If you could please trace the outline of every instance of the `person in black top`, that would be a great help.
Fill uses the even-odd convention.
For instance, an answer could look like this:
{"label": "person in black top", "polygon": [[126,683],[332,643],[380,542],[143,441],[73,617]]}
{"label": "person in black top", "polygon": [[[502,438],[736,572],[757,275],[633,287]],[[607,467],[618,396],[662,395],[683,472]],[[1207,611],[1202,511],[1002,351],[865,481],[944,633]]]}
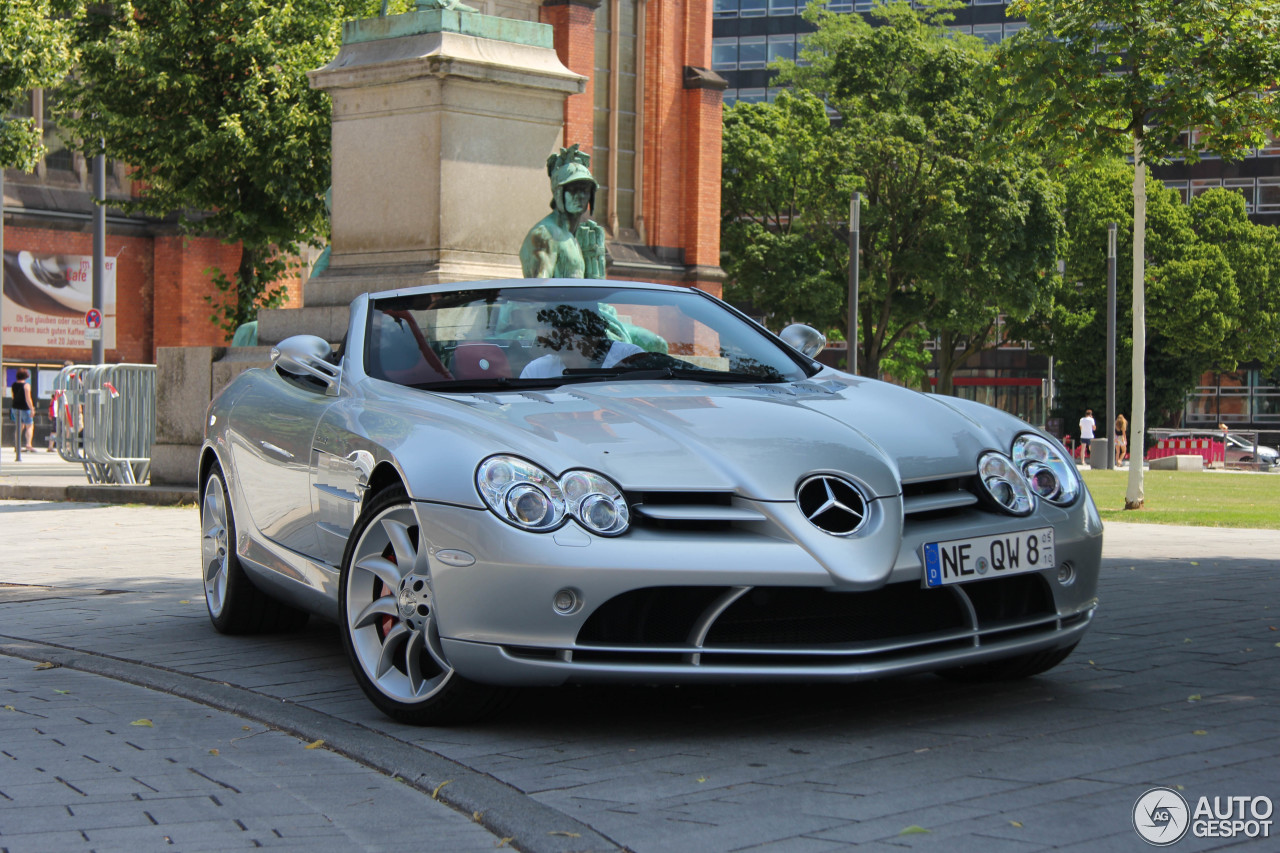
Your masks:
{"label": "person in black top", "polygon": [[26,368],[18,368],[11,389],[12,396],[11,415],[15,425],[15,442],[16,460],[21,462],[21,453],[24,448],[28,451],[32,451],[33,432],[34,428],[33,412],[34,408],[29,379],[30,374]]}

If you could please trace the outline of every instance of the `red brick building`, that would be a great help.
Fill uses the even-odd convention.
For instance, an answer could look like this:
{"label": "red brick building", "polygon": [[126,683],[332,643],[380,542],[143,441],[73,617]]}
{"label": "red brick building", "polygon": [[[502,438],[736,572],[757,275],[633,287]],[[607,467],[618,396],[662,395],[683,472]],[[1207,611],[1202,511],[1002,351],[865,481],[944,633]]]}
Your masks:
{"label": "red brick building", "polygon": [[[592,170],[600,184],[594,216],[608,231],[609,277],[682,283],[720,294],[719,246],[721,99],[724,81],[711,71],[711,0],[487,0],[479,8],[484,13],[552,24],[557,52],[565,66],[590,78],[585,92],[566,101],[564,144],[577,143],[593,155]],[[92,255],[91,180],[83,156],[67,150],[36,92],[30,102],[33,115],[43,122],[49,154],[32,175],[10,170],[5,173],[3,215],[6,280],[27,281],[34,296],[25,305],[5,304],[4,360],[6,389],[16,366],[52,371],[66,361],[88,362],[90,346],[84,339],[83,291],[54,305],[39,284],[43,270],[70,275]],[[225,335],[211,321],[210,298],[219,298],[206,270],[215,266],[231,273],[238,263],[239,250],[214,238],[182,236],[173,223],[108,211],[105,254],[114,277],[115,301],[106,307],[106,362],[153,363],[157,347],[222,345]],[[118,164],[108,166],[107,199],[127,199],[133,192],[125,167]],[[290,305],[301,305],[301,282],[292,283]],[[6,293],[23,300],[7,282]]]}
{"label": "red brick building", "polygon": [[590,78],[585,93],[568,97],[565,109],[565,144],[577,143],[593,155],[592,170],[600,185],[594,217],[609,231],[609,277],[683,283],[720,294],[723,275],[719,266],[720,170],[723,79],[711,71],[711,0],[544,0],[537,18],[554,26],[556,52],[567,67]]}

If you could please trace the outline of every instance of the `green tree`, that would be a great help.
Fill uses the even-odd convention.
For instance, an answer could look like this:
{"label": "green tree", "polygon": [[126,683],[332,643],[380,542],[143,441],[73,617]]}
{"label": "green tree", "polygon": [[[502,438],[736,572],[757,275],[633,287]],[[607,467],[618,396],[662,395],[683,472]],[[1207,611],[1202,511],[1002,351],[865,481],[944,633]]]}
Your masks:
{"label": "green tree", "polygon": [[[908,373],[917,359],[896,354],[900,347],[917,347],[923,329],[988,344],[987,328],[1006,302],[1012,311],[1030,311],[1052,265],[1060,226],[1050,184],[1033,162],[991,143],[993,106],[980,82],[989,58],[978,40],[952,38],[939,3],[917,12],[904,2],[878,7],[878,27],[857,16],[807,12],[818,27],[802,55],[807,64],[781,63],[778,83],[794,86],[795,96],[781,94],[775,104],[737,105],[726,111],[722,207],[724,263],[734,283],[726,292],[778,316],[847,332],[847,280],[850,195],[855,189],[863,194],[859,312],[860,372],[878,377],[889,365]],[[841,118],[833,123],[824,108],[829,105]],[[943,365],[947,383],[956,363]],[[972,305],[975,292],[983,294],[982,306]]]}
{"label": "green tree", "polygon": [[[1266,132],[1280,127],[1280,0],[1033,0],[1012,0],[1008,14],[1026,17],[1029,26],[1001,45],[998,60],[1008,101],[1006,116],[1019,121],[1025,133],[1045,141],[1064,159],[1084,159],[1128,149],[1133,155],[1132,326],[1133,331],[1131,436],[1135,447],[1142,447],[1146,425],[1145,320],[1146,164],[1183,154],[1193,161],[1205,150],[1230,159],[1261,143]],[[1131,465],[1125,505],[1139,509],[1144,502],[1142,466]],[[1198,133],[1197,145],[1186,151],[1183,133],[1194,128]]]}
{"label": "green tree", "polygon": [[[158,215],[177,214],[189,232],[210,234],[243,247],[238,270],[211,272],[225,299],[214,305],[213,320],[230,336],[239,325],[255,318],[259,308],[280,305],[286,293],[279,281],[304,243],[322,241],[328,226],[322,195],[330,181],[330,105],[327,97],[309,87],[306,72],[321,66],[337,53],[342,22],[358,9],[350,4],[303,0],[284,4],[254,0],[123,0],[112,5],[90,5],[78,21],[77,40],[80,51],[77,76],[66,92],[67,123],[92,150],[99,139],[105,154],[134,166],[143,190],[132,208]],[[359,10],[368,13],[377,6],[361,2]]]}
{"label": "green tree", "polygon": [[[1208,369],[1233,369],[1238,360],[1255,359],[1265,348],[1280,289],[1274,280],[1275,229],[1249,223],[1240,195],[1215,189],[1184,206],[1175,192],[1159,187],[1149,197],[1146,254],[1148,344],[1146,397],[1152,424],[1176,424],[1187,394]],[[1117,395],[1122,402],[1131,386],[1131,345],[1131,256],[1125,251],[1132,244],[1131,166],[1119,158],[1072,171],[1064,182],[1067,235],[1064,251],[1065,272],[1048,314],[1036,316],[1016,331],[1056,358],[1060,412],[1069,424],[1091,407],[1102,424],[1117,414],[1104,411],[1106,342],[1106,247],[1108,223],[1117,222]],[[1276,337],[1269,338],[1273,360]]]}
{"label": "green tree", "polygon": [[43,154],[43,144],[34,117],[15,117],[33,89],[55,86],[62,80],[71,65],[70,27],[63,4],[49,0],[0,0],[0,168],[32,169]]}
{"label": "green tree", "polygon": [[821,100],[810,94],[781,92],[774,104],[737,103],[724,111],[721,244],[724,267],[729,276],[726,297],[777,320],[776,326],[799,320],[823,329],[845,329],[842,298],[846,277],[841,268],[847,263],[847,232],[848,194],[844,194],[844,214],[837,220],[841,189],[849,183],[840,170],[836,140]]}

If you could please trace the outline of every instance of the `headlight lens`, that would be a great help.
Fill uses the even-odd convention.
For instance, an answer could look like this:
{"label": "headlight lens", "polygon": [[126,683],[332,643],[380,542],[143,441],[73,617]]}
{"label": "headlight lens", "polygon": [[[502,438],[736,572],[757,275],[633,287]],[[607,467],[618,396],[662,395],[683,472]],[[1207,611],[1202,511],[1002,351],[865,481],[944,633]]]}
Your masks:
{"label": "headlight lens", "polygon": [[570,515],[589,530],[603,536],[615,536],[625,532],[629,525],[629,507],[620,490],[609,480],[594,472],[579,470],[568,471],[558,480],[537,466],[517,457],[503,455],[489,458],[482,463],[477,471],[477,488],[488,507],[505,520],[526,530],[544,532],[559,528]]}
{"label": "headlight lens", "polygon": [[1046,439],[1031,433],[1025,433],[1017,436],[1012,448],[1012,458],[1022,472],[1037,496],[1054,504],[1064,506],[1073,503],[1079,496],[1081,489],[1080,480],[1074,464],[1062,450]]}
{"label": "headlight lens", "polygon": [[1002,454],[994,452],[986,452],[978,458],[978,473],[980,481],[990,497],[1006,511],[1012,514],[1021,516],[1030,514],[1034,508],[1034,498],[1029,484],[1012,460]]}
{"label": "headlight lens", "polygon": [[497,456],[485,460],[477,471],[477,487],[486,504],[503,519],[523,529],[540,532],[554,529],[562,524],[566,513],[566,504],[561,487],[552,476],[535,465],[517,457]]}

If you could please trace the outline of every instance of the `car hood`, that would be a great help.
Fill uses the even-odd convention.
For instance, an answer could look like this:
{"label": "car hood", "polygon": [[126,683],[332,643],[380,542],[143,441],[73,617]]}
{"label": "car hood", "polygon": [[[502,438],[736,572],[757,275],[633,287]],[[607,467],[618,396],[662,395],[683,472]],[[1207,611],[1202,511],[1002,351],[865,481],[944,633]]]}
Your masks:
{"label": "car hood", "polygon": [[760,500],[792,500],[798,481],[817,471],[842,473],[862,483],[876,498],[900,493],[900,482],[973,474],[979,452],[994,448],[1007,450],[1015,425],[1026,425],[997,410],[975,405],[970,413],[962,401],[922,394],[871,379],[822,377],[798,383],[747,385],[708,384],[682,381],[593,383],[539,391],[432,396],[450,409],[449,420],[464,424],[475,451],[456,460],[473,471],[478,458],[502,451],[521,455],[557,474],[572,468],[592,468],[634,491],[729,491]]}

